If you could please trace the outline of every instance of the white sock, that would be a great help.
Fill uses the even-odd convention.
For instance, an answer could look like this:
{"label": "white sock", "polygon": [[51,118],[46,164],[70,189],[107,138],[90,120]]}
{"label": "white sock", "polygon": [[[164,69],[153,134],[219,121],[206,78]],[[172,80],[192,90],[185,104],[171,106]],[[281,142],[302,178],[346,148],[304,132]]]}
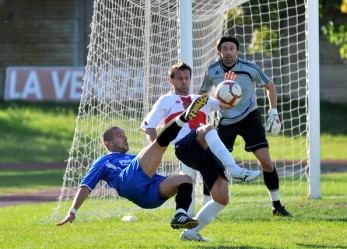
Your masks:
{"label": "white sock", "polygon": [[280,194],[279,189],[274,189],[276,190],[268,190],[270,197],[271,201],[279,201],[280,199]]}
{"label": "white sock", "polygon": [[206,134],[205,139],[209,147],[212,152],[222,163],[225,167],[227,167],[230,172],[232,176],[239,176],[242,170],[242,168],[241,168],[236,164],[234,159],[223,143],[220,139],[216,130],[212,129],[214,130],[211,130]]}
{"label": "white sock", "polygon": [[179,118],[181,116],[177,116],[175,119],[175,123],[176,122],[178,126],[183,127],[183,125],[186,123],[184,122]]}
{"label": "white sock", "polygon": [[185,210],[181,208],[180,208],[175,211],[175,215],[179,213],[187,214]]}
{"label": "white sock", "polygon": [[204,204],[205,204],[211,200],[212,200],[212,199],[211,195],[205,195],[204,193],[203,198]]}
{"label": "white sock", "polygon": [[200,231],[215,219],[216,216],[225,206],[218,203],[213,200],[211,200],[202,207],[199,211],[195,219],[198,220],[199,224],[198,226],[190,230],[195,230],[193,231],[198,232]]}

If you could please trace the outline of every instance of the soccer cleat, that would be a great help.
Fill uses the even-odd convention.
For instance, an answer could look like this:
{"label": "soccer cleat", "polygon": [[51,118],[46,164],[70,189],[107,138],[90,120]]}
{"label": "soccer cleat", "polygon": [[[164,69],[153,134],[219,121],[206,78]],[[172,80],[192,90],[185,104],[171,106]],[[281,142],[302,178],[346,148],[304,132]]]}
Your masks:
{"label": "soccer cleat", "polygon": [[199,110],[207,103],[209,96],[207,95],[201,95],[191,103],[185,111],[183,115],[184,115],[185,120],[191,120],[195,118]]}
{"label": "soccer cleat", "polygon": [[182,241],[190,241],[207,242],[211,242],[211,240],[207,238],[203,238],[200,234],[192,230],[184,230],[180,235],[181,242]]}
{"label": "soccer cleat", "polygon": [[171,224],[170,224],[173,229],[187,228],[190,229],[195,227],[199,224],[197,220],[192,219],[185,214],[183,213],[177,213],[173,219],[172,218]]}
{"label": "soccer cleat", "polygon": [[293,217],[293,215],[288,212],[285,208],[285,206],[281,206],[277,208],[272,207],[272,212],[273,216],[280,216],[289,217]]}
{"label": "soccer cleat", "polygon": [[232,182],[234,183],[249,182],[254,180],[260,175],[261,171],[251,171],[246,169],[242,169],[242,170],[239,176],[233,176],[232,178]]}

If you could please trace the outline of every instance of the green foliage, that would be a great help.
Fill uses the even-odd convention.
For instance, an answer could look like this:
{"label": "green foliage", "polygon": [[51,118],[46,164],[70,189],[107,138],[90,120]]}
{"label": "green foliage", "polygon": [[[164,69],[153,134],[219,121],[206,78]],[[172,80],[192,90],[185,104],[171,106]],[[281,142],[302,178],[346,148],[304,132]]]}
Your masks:
{"label": "green foliage", "polygon": [[[285,2],[258,0],[252,0],[242,6],[246,7],[243,9],[236,7],[228,12],[227,17],[229,20],[227,24],[228,28],[235,24],[243,25],[246,24],[251,24],[253,27],[253,32],[251,40],[249,43],[248,52],[254,53],[257,52],[262,52],[268,55],[277,53],[280,46],[281,37],[284,35],[278,31],[281,26],[285,27],[290,24],[285,20],[289,20],[295,15],[304,13],[304,6],[297,6],[297,5],[295,0],[290,0]],[[319,13],[321,24],[322,22],[321,29],[324,35],[328,38],[330,42],[338,47],[342,59],[347,63],[347,27],[346,23],[347,15],[347,0],[319,0]],[[243,16],[250,16],[252,17],[242,19]],[[280,13],[277,12],[278,9],[284,9]],[[267,24],[271,19],[271,26]],[[263,24],[254,24],[256,23],[265,23]],[[235,20],[232,23],[231,19]],[[287,6],[282,7],[284,4]]]}
{"label": "green foliage", "polygon": [[342,58],[346,64],[347,62],[347,25],[345,24],[334,24],[334,22],[330,20],[327,24],[322,26],[321,28],[324,35],[328,38],[330,43],[335,45],[339,47],[339,53],[340,51],[341,60]]}
{"label": "green foliage", "polygon": [[253,53],[261,51],[265,52],[265,54],[269,56],[273,53],[278,52],[279,46],[279,40],[280,36],[279,32],[272,30],[269,25],[262,25],[261,30],[260,28],[256,28],[253,33],[252,36],[252,40],[248,48],[249,52]]}
{"label": "green foliage", "polygon": [[[281,44],[281,38],[289,34],[282,34],[279,30],[283,27],[290,25],[290,19],[299,14],[303,16],[305,10],[303,5],[298,6],[295,0],[277,2],[279,1],[252,0],[242,5],[243,8],[236,7],[228,12],[227,17],[228,21],[227,23],[228,29],[231,29],[234,24],[242,25],[251,25],[253,29],[252,37],[247,48],[249,53],[261,52],[270,55],[278,52],[281,46],[287,44]],[[272,25],[269,25],[270,21]]]}
{"label": "green foliage", "polygon": [[333,13],[340,13],[340,5],[346,0],[340,1],[342,0],[319,0],[319,14],[321,18],[326,17],[324,16],[330,15]]}
{"label": "green foliage", "polygon": [[347,27],[346,23],[347,17],[347,0],[319,0],[319,6],[320,20],[322,24],[321,29],[323,33],[328,39],[330,43],[336,45],[339,49],[340,55],[342,59],[347,64]]}
{"label": "green foliage", "polygon": [[[322,198],[318,200],[312,200],[305,197],[292,199],[292,195],[281,196],[287,209],[296,216],[292,219],[277,217],[272,217],[266,191],[262,194],[264,198],[260,201],[244,201],[244,195],[232,196],[229,204],[216,218],[212,223],[201,231],[202,236],[213,239],[212,243],[183,242],[179,240],[180,230],[170,229],[169,222],[173,214],[174,206],[162,207],[152,210],[139,209],[133,213],[139,220],[134,223],[122,222],[121,217],[115,216],[100,220],[82,221],[77,214],[77,218],[73,224],[66,224],[61,227],[54,226],[59,220],[49,218],[56,206],[56,202],[50,203],[2,207],[0,223],[0,248],[57,248],[61,249],[68,248],[207,248],[341,248],[347,247],[345,225],[347,220],[346,211],[347,197],[345,193],[347,173],[323,175],[321,188]],[[237,187],[252,195],[252,185],[247,184]]]}

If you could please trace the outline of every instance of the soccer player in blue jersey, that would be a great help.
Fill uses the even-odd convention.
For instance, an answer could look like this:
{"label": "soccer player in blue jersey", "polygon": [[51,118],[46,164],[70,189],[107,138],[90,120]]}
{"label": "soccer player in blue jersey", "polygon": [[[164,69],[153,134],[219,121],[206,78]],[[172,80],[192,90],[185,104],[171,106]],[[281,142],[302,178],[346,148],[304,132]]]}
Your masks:
{"label": "soccer player in blue jersey", "polygon": [[71,208],[65,218],[57,224],[59,226],[75,220],[76,212],[100,180],[105,181],[110,187],[115,189],[120,196],[126,198],[136,204],[140,207],[149,209],[159,207],[171,197],[175,195],[176,207],[175,215],[171,222],[171,227],[175,229],[182,228],[193,228],[198,225],[198,221],[192,219],[187,216],[187,212],[192,200],[192,177],[182,174],[165,177],[156,173],[157,169],[160,164],[163,155],[169,144],[177,135],[186,122],[194,119],[200,108],[204,106],[208,100],[208,96],[205,95],[198,98],[180,115],[167,124],[158,136],[157,139],[144,148],[138,155],[126,154],[129,149],[127,138],[124,130],[117,126],[113,126],[105,130],[102,136],[102,140],[109,153],[100,157],[94,161],[86,175],[82,181],[79,189],[73,201]]}
{"label": "soccer player in blue jersey", "polygon": [[[229,36],[223,36],[217,43],[216,48],[220,59],[211,65],[206,72],[199,94],[207,94],[213,86],[216,86],[231,75],[230,72],[236,73],[237,81],[242,88],[242,98],[239,104],[233,108],[219,111],[220,119],[217,128],[219,136],[229,151],[233,151],[234,142],[238,134],[245,140],[245,150],[249,152],[253,152],[263,170],[264,182],[269,192],[270,198],[272,201],[272,215],[279,216],[293,217],[280,202],[279,181],[278,174],[270,158],[269,149],[269,145],[266,136],[266,131],[270,132],[273,135],[277,135],[281,129],[281,124],[278,116],[277,105],[277,95],[275,85],[268,77],[259,66],[254,63],[247,60],[238,58],[239,42],[235,37]],[[256,84],[266,89],[269,102],[269,111],[265,129],[264,128],[261,119],[261,115],[257,107],[255,85]]]}

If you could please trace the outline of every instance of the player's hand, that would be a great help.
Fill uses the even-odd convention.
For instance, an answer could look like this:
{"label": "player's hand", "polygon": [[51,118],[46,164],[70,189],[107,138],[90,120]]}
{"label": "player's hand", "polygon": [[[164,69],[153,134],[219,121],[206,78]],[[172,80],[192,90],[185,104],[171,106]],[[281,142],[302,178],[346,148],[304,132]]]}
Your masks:
{"label": "player's hand", "polygon": [[224,80],[231,80],[236,81],[236,74],[235,73],[231,71],[227,71],[225,74]]}
{"label": "player's hand", "polygon": [[56,224],[57,226],[61,226],[68,222],[72,223],[75,219],[75,214],[70,212],[69,213],[63,220]]}
{"label": "player's hand", "polygon": [[278,112],[277,109],[273,108],[271,109],[270,109],[268,114],[269,114],[266,124],[266,131],[271,133],[271,134],[275,136],[278,135],[281,129],[281,123],[278,116]]}

